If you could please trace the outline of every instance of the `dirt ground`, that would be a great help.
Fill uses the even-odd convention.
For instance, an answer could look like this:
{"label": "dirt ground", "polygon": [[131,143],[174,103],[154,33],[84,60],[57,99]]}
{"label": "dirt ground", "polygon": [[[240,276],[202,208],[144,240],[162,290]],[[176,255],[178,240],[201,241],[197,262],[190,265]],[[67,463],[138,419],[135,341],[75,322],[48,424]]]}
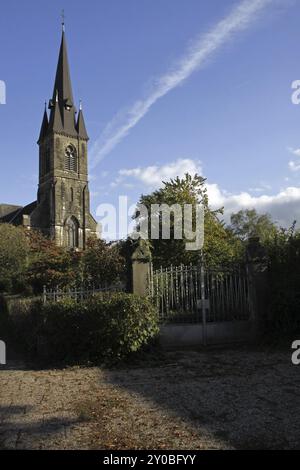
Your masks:
{"label": "dirt ground", "polygon": [[244,347],[235,349],[180,352],[165,353],[160,359],[144,358],[138,363],[116,369],[92,368],[74,368],[43,370],[33,370],[15,362],[11,362],[0,370],[0,449],[300,449],[300,366],[293,366],[291,362],[291,352],[288,348],[283,351],[250,350]]}

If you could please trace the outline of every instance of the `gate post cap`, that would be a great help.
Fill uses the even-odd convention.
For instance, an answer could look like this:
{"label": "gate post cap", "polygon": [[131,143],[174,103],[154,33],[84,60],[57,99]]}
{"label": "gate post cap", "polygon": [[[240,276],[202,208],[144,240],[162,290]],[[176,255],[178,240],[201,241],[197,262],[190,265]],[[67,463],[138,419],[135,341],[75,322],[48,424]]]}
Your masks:
{"label": "gate post cap", "polygon": [[139,237],[137,246],[134,251],[131,257],[132,260],[135,261],[145,262],[150,261],[151,257],[151,253],[150,246],[148,240],[145,240]]}
{"label": "gate post cap", "polygon": [[260,237],[258,236],[252,236],[248,238],[248,243],[246,249],[246,259],[248,263],[262,263],[266,262],[267,254],[266,256],[266,251],[264,247],[260,242]]}
{"label": "gate post cap", "polygon": [[255,245],[260,244],[260,237],[257,235],[253,235],[248,238],[248,245]]}

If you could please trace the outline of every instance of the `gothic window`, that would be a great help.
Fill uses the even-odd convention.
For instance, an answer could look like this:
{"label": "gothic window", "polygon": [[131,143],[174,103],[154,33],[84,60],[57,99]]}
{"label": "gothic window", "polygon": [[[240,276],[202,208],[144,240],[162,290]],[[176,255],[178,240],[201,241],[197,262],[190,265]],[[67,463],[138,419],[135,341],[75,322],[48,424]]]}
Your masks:
{"label": "gothic window", "polygon": [[71,145],[70,145],[66,148],[65,153],[65,170],[77,172],[77,158],[76,149]]}
{"label": "gothic window", "polygon": [[71,200],[73,203],[74,199],[74,192],[72,187],[70,191]]}
{"label": "gothic window", "polygon": [[74,217],[72,217],[67,220],[66,224],[67,244],[68,247],[73,249],[78,247],[78,243],[79,239],[78,234],[79,229],[79,225],[77,221]]}

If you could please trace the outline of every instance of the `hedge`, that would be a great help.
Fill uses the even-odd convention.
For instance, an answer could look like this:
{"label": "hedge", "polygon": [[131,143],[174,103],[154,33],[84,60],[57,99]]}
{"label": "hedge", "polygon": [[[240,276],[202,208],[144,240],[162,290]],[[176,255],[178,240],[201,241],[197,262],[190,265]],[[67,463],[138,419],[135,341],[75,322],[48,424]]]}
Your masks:
{"label": "hedge", "polygon": [[9,317],[10,323],[10,329],[13,333],[14,341],[23,352],[32,358],[49,362],[58,362],[76,364],[90,362],[95,363],[119,360],[138,350],[148,343],[158,332],[158,317],[156,309],[150,300],[132,294],[118,293],[113,294],[95,295],[95,296],[80,302],[70,299],[66,299],[59,302],[50,302],[44,305],[41,300],[28,301]]}
{"label": "hedge", "polygon": [[39,320],[37,321],[40,311],[41,302],[39,298],[24,298],[19,295],[6,295],[2,294],[0,297],[0,338],[6,342],[9,351],[11,351],[23,353],[28,351],[35,350],[34,340],[37,336],[37,330],[39,326]]}

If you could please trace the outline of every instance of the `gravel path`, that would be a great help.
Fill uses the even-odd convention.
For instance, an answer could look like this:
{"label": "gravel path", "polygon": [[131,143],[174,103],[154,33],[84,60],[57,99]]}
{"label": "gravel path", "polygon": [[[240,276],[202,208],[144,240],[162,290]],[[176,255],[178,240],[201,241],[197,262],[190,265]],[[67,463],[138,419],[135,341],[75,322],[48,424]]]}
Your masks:
{"label": "gravel path", "polygon": [[148,361],[125,369],[75,368],[44,370],[29,370],[16,363],[10,363],[0,370],[0,448],[5,449],[211,449],[260,449],[300,449],[300,367],[291,365],[290,352],[248,351],[244,348],[235,350],[195,352],[168,352],[162,361]]}

